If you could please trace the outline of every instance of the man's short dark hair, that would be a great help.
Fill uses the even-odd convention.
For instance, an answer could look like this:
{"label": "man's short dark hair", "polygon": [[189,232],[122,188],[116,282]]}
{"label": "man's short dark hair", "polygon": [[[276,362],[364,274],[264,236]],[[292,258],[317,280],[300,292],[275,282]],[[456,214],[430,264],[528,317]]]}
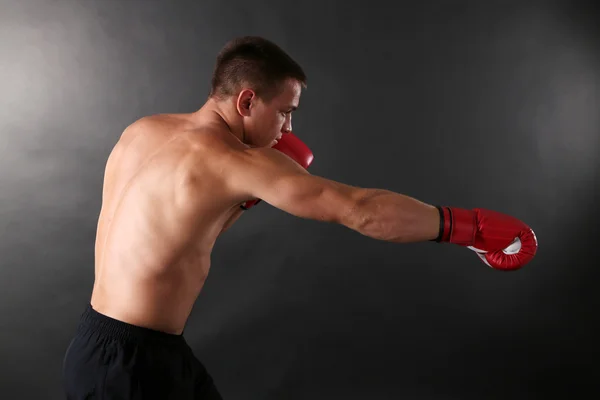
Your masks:
{"label": "man's short dark hair", "polygon": [[306,76],[302,68],[287,53],[274,43],[264,38],[253,36],[246,36],[230,40],[218,54],[212,78],[211,85],[210,97],[222,100],[230,96],[237,95],[243,87],[247,87],[255,91],[258,96],[268,101],[274,97],[280,92],[282,83],[291,77],[299,82],[306,88]]}

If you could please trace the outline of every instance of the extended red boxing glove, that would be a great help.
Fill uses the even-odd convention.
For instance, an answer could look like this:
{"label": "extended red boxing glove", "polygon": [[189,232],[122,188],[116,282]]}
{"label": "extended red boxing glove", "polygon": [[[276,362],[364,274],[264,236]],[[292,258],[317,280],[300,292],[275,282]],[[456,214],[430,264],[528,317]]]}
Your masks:
{"label": "extended red boxing glove", "polygon": [[[297,137],[292,133],[285,133],[281,138],[272,148],[277,149],[291,158],[304,168],[308,169],[314,158],[312,151]],[[262,199],[256,199],[247,201],[241,205],[241,209],[247,210],[259,203]]]}
{"label": "extended red boxing glove", "polygon": [[538,245],[536,236],[532,229],[521,221],[513,217],[494,211],[479,208],[471,210],[452,207],[438,207],[440,214],[440,234],[436,241],[441,242],[447,242],[467,247],[476,252],[482,261],[492,268],[503,270],[514,270],[523,267],[535,256]]}

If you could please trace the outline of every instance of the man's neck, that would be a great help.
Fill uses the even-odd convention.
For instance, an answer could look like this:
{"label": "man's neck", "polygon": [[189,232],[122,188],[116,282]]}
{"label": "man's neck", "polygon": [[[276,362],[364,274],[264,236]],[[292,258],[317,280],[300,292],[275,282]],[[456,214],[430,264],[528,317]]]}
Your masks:
{"label": "man's neck", "polygon": [[227,100],[220,102],[213,99],[208,99],[206,103],[195,113],[198,115],[209,113],[214,115],[226,125],[231,133],[240,141],[245,142],[244,131],[241,123],[241,119],[236,118],[240,116],[230,110],[234,109],[233,105]]}

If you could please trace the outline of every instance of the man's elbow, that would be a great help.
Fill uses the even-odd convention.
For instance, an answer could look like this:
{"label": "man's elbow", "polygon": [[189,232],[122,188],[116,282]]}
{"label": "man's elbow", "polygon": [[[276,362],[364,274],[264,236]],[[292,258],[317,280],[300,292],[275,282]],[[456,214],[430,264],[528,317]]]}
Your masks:
{"label": "man's elbow", "polygon": [[347,202],[345,211],[341,217],[341,223],[345,226],[365,236],[380,240],[386,240],[385,230],[382,225],[382,221],[380,217],[377,213],[377,205],[371,200],[380,194],[376,190],[361,189],[355,193],[351,200]]}
{"label": "man's elbow", "polygon": [[242,210],[241,208],[235,212],[228,220],[224,225],[221,231],[221,234],[225,232],[239,219],[243,212],[243,208]]}
{"label": "man's elbow", "polygon": [[372,220],[366,212],[366,208],[360,197],[348,197],[339,202],[336,214],[332,218],[332,222],[340,224],[360,233],[364,231],[365,227],[369,225]]}

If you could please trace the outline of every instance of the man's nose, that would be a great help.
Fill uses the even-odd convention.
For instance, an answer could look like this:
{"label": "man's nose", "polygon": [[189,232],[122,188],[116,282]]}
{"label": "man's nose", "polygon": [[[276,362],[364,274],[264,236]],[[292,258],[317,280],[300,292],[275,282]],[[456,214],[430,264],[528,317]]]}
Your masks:
{"label": "man's nose", "polygon": [[292,132],[292,129],[291,118],[283,125],[282,130],[283,133],[288,133]]}

